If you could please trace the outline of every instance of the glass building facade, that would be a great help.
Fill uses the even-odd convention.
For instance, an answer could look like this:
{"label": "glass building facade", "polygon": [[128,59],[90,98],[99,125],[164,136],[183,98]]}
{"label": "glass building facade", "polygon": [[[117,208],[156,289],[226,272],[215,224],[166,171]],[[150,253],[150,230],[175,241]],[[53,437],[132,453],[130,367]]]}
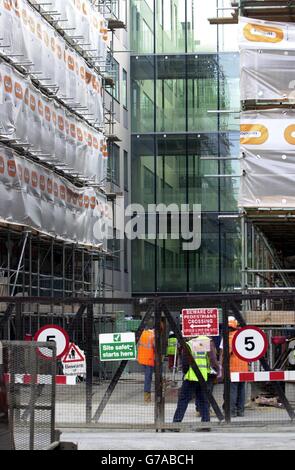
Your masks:
{"label": "glass building facade", "polygon": [[218,27],[209,25],[208,18],[217,16],[217,12],[228,6],[226,0],[197,0],[131,0],[131,49],[132,155],[132,202],[146,208],[150,204],[200,204],[202,208],[202,243],[198,251],[183,251],[183,240],[174,240],[171,236],[164,240],[134,240],[132,262],[133,293],[158,292],[205,292],[231,290],[239,286],[241,252],[239,219],[224,216],[238,213],[237,202],[240,181],[239,148],[239,56],[234,38],[234,26]]}

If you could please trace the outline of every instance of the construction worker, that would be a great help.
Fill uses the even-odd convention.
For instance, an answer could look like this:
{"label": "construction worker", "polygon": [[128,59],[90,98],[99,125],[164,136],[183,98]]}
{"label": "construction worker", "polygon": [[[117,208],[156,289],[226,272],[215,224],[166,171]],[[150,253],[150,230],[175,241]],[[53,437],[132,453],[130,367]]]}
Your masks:
{"label": "construction worker", "polygon": [[143,332],[140,338],[138,345],[138,363],[142,365],[144,370],[144,403],[151,403],[151,394],[152,380],[154,371],[155,363],[155,331],[147,326]]}
{"label": "construction worker", "polygon": [[[209,403],[196,375],[191,366],[191,358],[184,350],[183,359],[183,366],[184,378],[178,401],[177,408],[173,420],[174,423],[182,422],[183,419],[188,406],[194,393],[197,397],[198,405],[202,420],[202,422],[209,422],[210,420]],[[219,365],[217,360],[216,353],[209,338],[205,336],[198,336],[200,337],[193,338],[187,343],[190,349],[196,364],[200,370],[206,383],[208,379],[208,359],[210,363],[210,366],[219,371]],[[200,343],[208,346],[204,346],[204,350],[200,352]]]}
{"label": "construction worker", "polygon": [[[228,317],[229,337],[229,344],[230,366],[230,373],[238,372],[241,373],[249,371],[249,366],[247,362],[243,361],[236,356],[233,350],[232,346],[234,337],[239,328],[238,322],[234,316]],[[231,417],[244,417],[245,409],[246,389],[246,385],[243,381],[238,383],[231,383],[230,390],[231,388],[230,399]],[[221,363],[223,363],[223,340],[220,345],[221,355]]]}
{"label": "construction worker", "polygon": [[174,332],[170,330],[167,346],[166,356],[168,357],[168,367],[170,371],[173,370],[174,366],[176,365],[175,363],[177,356],[177,339]]}
{"label": "construction worker", "polygon": [[[218,368],[219,369],[215,369],[211,366],[211,362],[208,354],[207,358],[208,376],[207,383],[207,387],[210,393],[212,394],[213,393],[214,385],[219,381],[217,380],[222,379],[222,367],[219,363]],[[199,399],[199,395],[196,395],[196,402],[195,400],[196,412],[197,416],[201,416],[199,411],[200,407]],[[210,350],[213,350],[213,357],[217,357],[217,352],[215,344],[213,340],[214,339],[211,339]]]}

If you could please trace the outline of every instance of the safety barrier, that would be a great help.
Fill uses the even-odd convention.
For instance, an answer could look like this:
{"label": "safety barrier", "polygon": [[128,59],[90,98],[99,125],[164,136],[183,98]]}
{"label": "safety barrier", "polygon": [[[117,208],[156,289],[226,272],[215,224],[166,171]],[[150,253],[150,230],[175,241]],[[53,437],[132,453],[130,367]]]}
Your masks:
{"label": "safety barrier", "polygon": [[[294,419],[295,389],[295,368],[293,364],[293,348],[286,355],[283,350],[286,344],[292,346],[292,341],[277,341],[278,336],[291,339],[294,335],[295,324],[290,320],[295,304],[294,293],[271,293],[242,295],[238,293],[178,296],[142,297],[129,299],[77,298],[58,299],[48,298],[0,298],[0,304],[10,306],[0,319],[0,331],[2,335],[10,334],[9,340],[35,336],[51,327],[64,331],[68,339],[67,349],[58,355],[56,380],[52,380],[46,369],[48,360],[43,357],[39,358],[41,370],[35,375],[24,369],[15,371],[14,376],[6,375],[6,384],[17,387],[35,387],[37,395],[41,401],[46,387],[55,384],[55,414],[57,427],[75,427],[135,429],[193,429],[203,426],[199,415],[203,405],[197,400],[189,403],[182,422],[173,423],[184,376],[182,361],[185,352],[191,358],[192,353],[183,334],[187,325],[182,325],[181,317],[191,311],[204,315],[204,328],[214,325],[212,338],[219,362],[222,366],[222,375],[218,370],[207,382],[196,362],[192,363],[193,372],[198,378],[200,388],[210,405],[210,426],[223,424],[244,425],[280,423],[291,424]],[[246,326],[247,316],[250,320],[254,330],[261,330],[267,338],[267,345],[262,356],[245,366],[241,372],[232,370],[232,347],[230,338],[229,317],[234,317],[239,324],[237,332]],[[137,362],[136,347],[146,327],[154,329],[155,353],[151,394],[144,393],[144,367]],[[260,307],[273,300],[277,308],[279,301],[284,303],[289,324],[266,324],[267,316],[261,311],[242,313],[242,303],[246,301],[250,305],[253,300]],[[167,343],[169,332],[173,332],[178,345],[172,361],[167,355]],[[243,410],[233,409],[234,394],[238,398],[242,393]],[[191,336],[198,336],[207,332],[196,329]],[[250,350],[254,339],[246,339],[246,347]],[[46,315],[46,306],[50,307],[50,315]],[[65,363],[71,363],[71,367],[65,367]],[[35,310],[45,312],[38,315]]]}

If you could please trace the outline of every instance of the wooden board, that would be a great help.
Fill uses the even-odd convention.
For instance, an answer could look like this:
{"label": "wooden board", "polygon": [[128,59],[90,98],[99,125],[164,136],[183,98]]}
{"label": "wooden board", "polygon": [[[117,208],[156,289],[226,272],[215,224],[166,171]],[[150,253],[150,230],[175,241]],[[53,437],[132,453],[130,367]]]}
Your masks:
{"label": "wooden board", "polygon": [[295,311],[249,311],[245,313],[245,319],[248,325],[261,325],[263,326],[270,325],[286,326],[287,325],[295,325]]}

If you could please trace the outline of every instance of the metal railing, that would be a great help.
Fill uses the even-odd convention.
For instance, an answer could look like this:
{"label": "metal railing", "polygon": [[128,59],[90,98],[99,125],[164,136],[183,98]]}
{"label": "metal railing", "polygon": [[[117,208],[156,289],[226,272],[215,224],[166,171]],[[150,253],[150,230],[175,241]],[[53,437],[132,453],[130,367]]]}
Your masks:
{"label": "metal railing", "polygon": [[[218,308],[220,333],[214,340],[217,357],[223,368],[223,380],[213,378],[212,383],[206,382],[194,361],[191,365],[197,377],[202,391],[211,406],[211,417],[210,426],[224,425],[283,424],[293,423],[294,417],[295,394],[294,383],[288,379],[295,371],[294,361],[285,360],[279,376],[270,373],[284,352],[284,345],[272,344],[272,338],[280,334],[288,338],[295,337],[295,294],[283,291],[250,294],[234,293],[217,293],[194,295],[152,296],[124,299],[88,298],[57,299],[47,298],[0,298],[0,303],[12,305],[9,312],[3,315],[0,330],[2,337],[9,334],[9,339],[20,339],[26,334],[34,335],[43,325],[52,324],[61,327],[67,332],[71,343],[77,345],[84,355],[86,362],[86,373],[68,377],[61,361],[57,362],[58,376],[62,378],[56,387],[56,422],[59,427],[76,427],[130,429],[194,429],[203,426],[197,410],[197,403],[190,403],[182,423],[172,423],[183,384],[182,360],[184,353],[192,359],[186,338],[182,336],[181,315],[184,308]],[[242,312],[242,304],[246,301],[250,303],[259,301],[259,305],[272,301],[283,301],[289,306],[288,325],[283,323],[283,317],[280,325],[267,323],[263,311],[251,311],[251,322],[265,331],[269,338],[270,346],[265,356],[249,366],[247,374],[237,380],[232,374],[231,357],[231,345],[229,340],[228,317],[235,316],[241,328],[246,325],[247,319]],[[135,360],[103,361],[99,353],[100,334],[134,332],[137,344],[142,333],[151,320],[155,330],[155,363],[150,403],[145,401],[143,367]],[[62,313],[40,318],[34,315],[34,308],[26,309],[25,304],[46,308],[50,311],[66,305],[72,307],[72,315]],[[179,346],[176,361],[170,369],[166,349],[168,336],[173,330]],[[240,388],[244,394],[244,416],[236,416],[232,405],[233,391]],[[294,320],[290,319],[293,311]]]}

